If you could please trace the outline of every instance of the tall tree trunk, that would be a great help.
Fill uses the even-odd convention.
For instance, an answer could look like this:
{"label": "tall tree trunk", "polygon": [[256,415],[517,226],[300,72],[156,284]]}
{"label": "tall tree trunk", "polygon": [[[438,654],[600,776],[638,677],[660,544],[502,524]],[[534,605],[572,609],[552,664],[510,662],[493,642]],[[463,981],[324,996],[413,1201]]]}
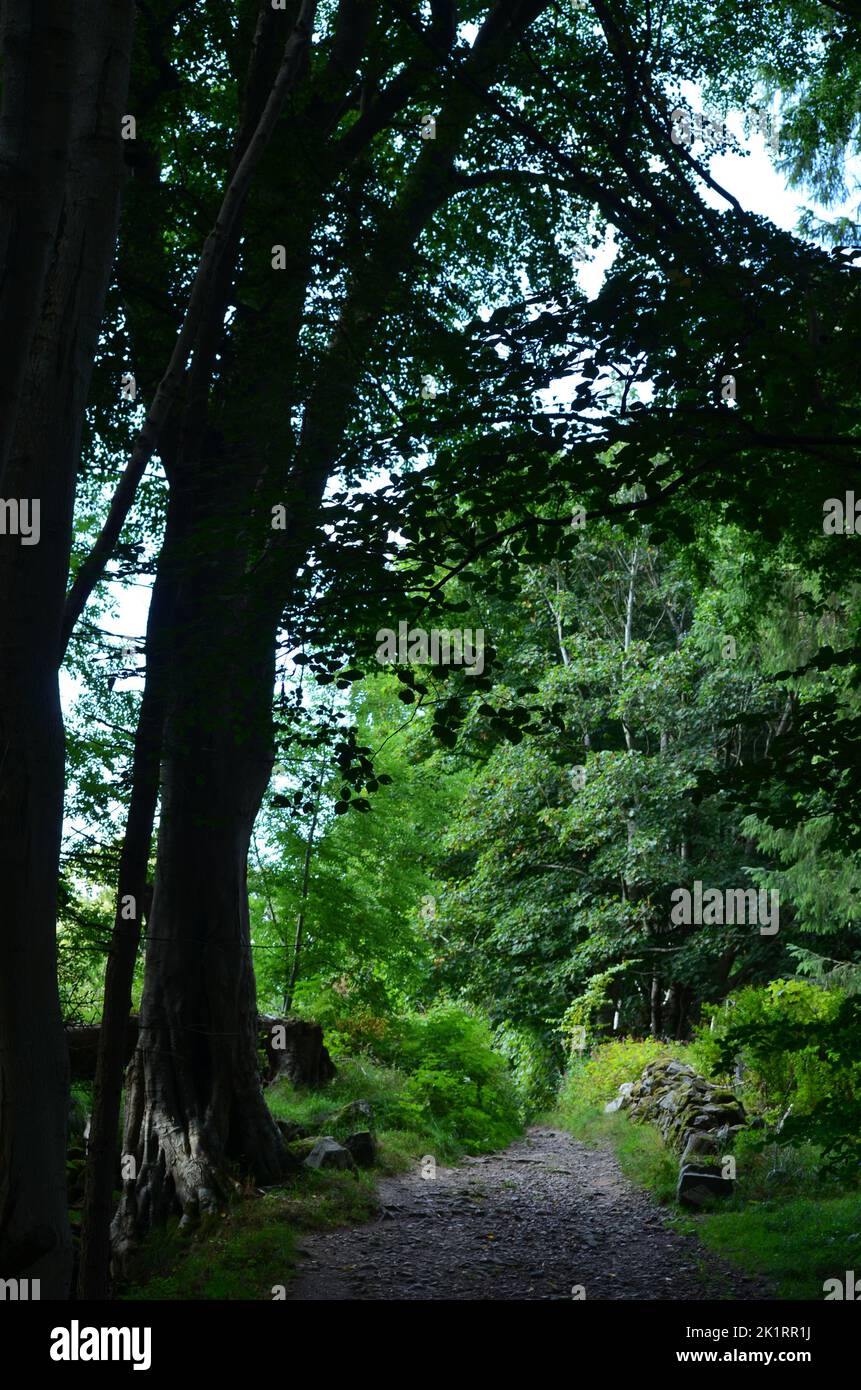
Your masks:
{"label": "tall tree trunk", "polygon": [[[37,544],[23,545],[17,535],[0,537],[0,871],[5,899],[0,939],[0,1277],[40,1278],[43,1298],[67,1296],[73,1259],[65,1195],[65,1148],[68,1107],[68,1062],[56,981],[56,889],[63,807],[64,744],[57,678],[61,617],[71,542],[72,512],[82,421],[114,250],[123,162],[120,123],[127,97],[133,0],[84,0],[76,6],[7,3],[4,7],[4,102],[0,135],[0,231],[4,240],[2,285],[9,287],[23,256],[25,286],[44,250],[24,247],[22,240],[31,212],[44,235],[51,208],[29,209],[27,185],[17,183],[16,121],[29,101],[39,107],[49,88],[54,114],[37,137],[53,143],[36,164],[46,170],[66,148],[62,203],[39,296],[38,320],[31,332],[25,304],[19,318],[3,321],[4,353],[11,347],[26,356],[23,370],[14,365],[2,387],[16,397],[2,409],[9,444],[2,487],[4,496],[40,500],[40,534]],[[59,25],[47,44],[44,72],[30,72],[30,41],[43,21]],[[74,40],[73,53],[56,57],[61,35]],[[68,130],[58,128],[64,103],[72,110]],[[60,91],[71,72],[71,92]]]}
{"label": "tall tree trunk", "polygon": [[682,1010],[682,986],[678,981],[672,980],[669,987],[669,996],[666,1007],[664,1021],[664,1026],[667,1037],[677,1038],[679,1034],[679,1027]]}
{"label": "tall tree trunk", "polygon": [[[29,604],[9,610],[3,623],[0,687],[0,873],[3,885],[3,929],[0,935],[0,1277],[39,1277],[44,1298],[65,1298],[71,1274],[71,1242],[65,1196],[65,1161],[68,1102],[68,1061],[60,1011],[56,971],[56,888],[63,800],[64,746],[56,675],[48,652],[27,627]],[[13,615],[20,630],[14,664],[8,645]]]}
{"label": "tall tree trunk", "polygon": [[309,892],[310,869],[321,802],[325,765],[324,761],[315,786],[313,815],[305,847],[299,911],[297,919],[292,960],[283,1001],[283,1011],[285,1016],[289,1014],[299,977],[307,900]]}
{"label": "tall tree trunk", "polygon": [[[270,8],[261,5],[245,90],[243,119],[233,151],[221,210],[203,250],[183,325],[120,484],[98,542],[79,571],[65,607],[63,635],[65,642],[104,568],[131,505],[144,468],[157,443],[171,454],[170,478],[177,466],[176,447],[201,451],[207,385],[221,337],[240,236],[241,221],[251,180],[274,130],[286,95],[302,72],[302,55],[308,44],[316,0],[303,0],[297,22],[284,45],[280,24]],[[165,674],[171,661],[172,613],[177,561],[182,549],[176,538],[178,517],[187,516],[182,505],[169,508],[169,522],[150,609],[147,636],[147,679],[136,736],[132,793],[119,877],[112,942],[107,964],[88,1162],[79,1285],[80,1297],[93,1299],[109,1296],[110,1230],[125,1041],[159,779],[166,692]],[[185,381],[187,385],[185,416],[180,430],[173,412]],[[193,342],[195,346],[194,364],[187,378],[183,376]]]}
{"label": "tall tree trunk", "polygon": [[102,1020],[99,1035],[88,1151],[77,1296],[91,1300],[108,1298],[110,1291],[110,1237],[123,1075],[126,1061],[126,1042],[136,960],[139,947],[154,819],[157,805],[164,710],[165,675],[170,657],[164,648],[173,596],[170,568],[171,547],[168,539],[161,557],[150,606],[147,628],[147,675],[135,739],[132,790],[119,871],[114,924],[105,974]]}
{"label": "tall tree trunk", "polygon": [[[277,327],[276,351],[267,359],[256,340],[245,339],[245,374],[220,371],[207,401],[218,405],[218,429],[234,415],[234,456],[224,468],[213,457],[211,427],[196,461],[189,452],[171,480],[171,505],[187,513],[189,548],[175,623],[162,771],[162,808],[138,1047],[129,1070],[124,1150],[137,1161],[137,1179],[127,1181],[113,1228],[118,1261],[138,1235],[177,1210],[190,1219],[225,1200],[238,1165],[262,1181],[276,1181],[288,1161],[283,1141],[264,1104],[257,1061],[255,988],[250,952],[246,873],[251,833],[274,761],[272,716],[276,638],[284,606],[318,536],[321,503],[330,473],[340,456],[369,346],[388,299],[411,264],[414,244],[440,206],[459,190],[454,163],[466,133],[521,33],[544,6],[544,0],[503,0],[492,8],[462,67],[463,81],[452,86],[436,139],[425,144],[368,250],[362,244],[345,256],[348,286],[339,318],[311,383],[297,374],[301,423],[298,446],[291,430],[259,459],[242,442],[242,400],[267,400],[263,388],[285,401],[284,355],[299,357],[305,294]],[[328,95],[335,72],[326,64],[322,121],[310,122],[321,138],[339,116]],[[285,502],[289,519],[285,530],[269,529],[269,502]],[[308,207],[308,175],[302,165],[297,202]],[[347,45],[361,6],[344,26]],[[205,404],[202,356],[197,401]],[[345,55],[339,40],[335,70]]]}
{"label": "tall tree trunk", "polygon": [[219,594],[184,593],[185,610],[176,629],[189,639],[177,641],[171,668],[171,694],[166,725],[155,889],[147,936],[147,958],[138,1047],[129,1069],[124,1153],[136,1158],[136,1178],[127,1180],[113,1229],[119,1263],[135,1239],[176,1211],[189,1220],[224,1203],[243,1169],[260,1182],[276,1183],[288,1164],[284,1143],[264,1101],[257,1057],[257,1013],[247,898],[247,859],[253,827],[274,763],[271,711],[274,680],[274,648],[268,628],[263,640],[251,641],[253,624],[247,614],[240,621],[243,637],[216,607]]}
{"label": "tall tree trunk", "polygon": [[679,1003],[674,1036],[677,1041],[684,1038],[687,1028],[688,1011],[693,997],[693,991],[689,985],[680,985],[679,990]]}
{"label": "tall tree trunk", "polygon": [[[634,548],[628,569],[628,575],[629,579],[625,610],[625,622],[623,638],[623,650],[627,656],[633,639],[633,628],[635,608],[636,584],[640,560],[640,549],[638,543]],[[626,745],[629,752],[634,748],[633,736],[627,723],[623,719],[622,724]]]}
{"label": "tall tree trunk", "polygon": [[17,409],[27,370],[29,353],[42,309],[45,281],[56,244],[58,225],[66,187],[74,73],[79,54],[77,29],[80,21],[74,0],[8,0],[0,9],[0,54],[3,72],[2,105],[0,112],[0,322],[4,326],[0,339],[0,496],[9,497],[3,474],[14,435]]}

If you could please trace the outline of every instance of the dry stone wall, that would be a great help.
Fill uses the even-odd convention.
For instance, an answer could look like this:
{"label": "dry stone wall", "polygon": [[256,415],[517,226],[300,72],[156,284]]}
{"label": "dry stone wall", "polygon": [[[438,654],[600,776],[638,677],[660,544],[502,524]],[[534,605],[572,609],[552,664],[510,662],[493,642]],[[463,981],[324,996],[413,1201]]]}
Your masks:
{"label": "dry stone wall", "polygon": [[659,1131],[668,1147],[681,1156],[677,1198],[684,1206],[697,1207],[713,1196],[729,1197],[734,1189],[733,1177],[726,1172],[725,1156],[736,1134],[746,1126],[747,1120],[742,1104],[731,1090],[714,1084],[697,1074],[694,1068],[668,1056],[648,1064],[637,1082],[623,1084],[616,1099],[604,1107],[606,1112],[625,1110],[632,1119],[653,1124]]}

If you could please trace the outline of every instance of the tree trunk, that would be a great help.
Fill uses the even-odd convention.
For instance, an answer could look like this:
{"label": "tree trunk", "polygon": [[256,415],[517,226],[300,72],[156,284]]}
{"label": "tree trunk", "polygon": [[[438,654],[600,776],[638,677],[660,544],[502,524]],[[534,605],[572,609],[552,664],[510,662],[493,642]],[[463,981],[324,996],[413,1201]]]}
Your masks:
{"label": "tree trunk", "polygon": [[[150,605],[147,627],[147,676],[135,738],[132,791],[119,872],[113,931],[105,974],[102,1020],[99,1034],[82,1225],[78,1293],[81,1299],[105,1299],[110,1293],[110,1234],[123,1076],[129,1056],[128,1044],[134,973],[140,941],[154,819],[157,805],[164,711],[165,682],[169,659],[165,646],[174,594],[168,540],[162,555]],[[133,1031],[137,1045],[137,1020]]]}
{"label": "tree trunk", "polygon": [[[66,1025],[65,1034],[69,1057],[71,1082],[93,1083],[96,1075],[101,1029],[99,1024],[93,1025]],[[137,1041],[138,1024],[137,1017],[130,1014],[127,1020],[121,1053],[123,1057],[122,1068],[131,1060]],[[90,1135],[92,1141],[92,1125]]]}
{"label": "tree trunk", "polygon": [[[11,535],[0,537],[0,863],[4,897],[0,958],[0,1277],[39,1277],[44,1298],[66,1297],[73,1262],[64,1187],[69,1068],[56,982],[56,889],[63,807],[64,745],[57,677],[61,615],[67,576],[81,427],[114,249],[123,163],[120,124],[127,94],[133,7],[131,0],[89,0],[76,6],[46,4],[42,19],[51,33],[39,72],[30,71],[37,5],[9,1],[3,8],[4,86],[0,151],[0,227],[3,297],[21,271],[19,315],[3,320],[3,395],[12,395],[2,413],[8,443],[2,496],[40,501],[40,536],[32,546]],[[52,227],[53,192],[46,191],[42,206],[28,205],[28,184],[17,164],[22,155],[15,133],[33,106],[38,139],[52,143],[36,162],[36,172],[52,170],[58,157],[65,165],[61,209]],[[74,51],[59,60],[56,45],[69,39],[74,14]],[[34,285],[41,264],[37,322],[31,322]],[[60,109],[71,109],[67,130],[60,129]],[[38,112],[45,104],[54,110],[45,124]],[[9,351],[26,359],[8,366]],[[43,237],[54,237],[46,260]],[[62,90],[71,72],[72,92]],[[40,245],[25,245],[31,232]]]}
{"label": "tree trunk", "polygon": [[[260,1181],[276,1181],[288,1161],[283,1141],[264,1104],[257,1063],[255,989],[250,953],[246,874],[251,833],[273,763],[272,714],[275,640],[286,601],[318,535],[319,509],[332,468],[339,459],[369,345],[391,292],[409,269],[414,245],[437,210],[459,190],[454,165],[465,135],[523,30],[543,7],[543,0],[493,7],[450,94],[436,139],[419,152],[398,198],[387,208],[370,251],[360,244],[343,257],[348,286],[337,324],[310,385],[297,373],[302,388],[300,439],[288,469],[279,446],[260,457],[234,445],[234,458],[213,458],[213,424],[196,461],[189,452],[171,479],[171,505],[187,514],[190,561],[182,582],[182,612],[177,613],[162,774],[162,808],[138,1047],[129,1071],[124,1151],[137,1161],[137,1178],[127,1182],[113,1229],[119,1261],[136,1237],[177,1210],[189,1219],[219,1204],[231,1190],[232,1165],[242,1165]],[[219,388],[235,401],[264,399],[264,385],[285,397],[284,355],[298,354],[304,299],[297,298],[293,325],[288,311],[277,331],[277,350],[264,367],[259,342],[246,341],[247,376],[219,373]],[[289,523],[283,531],[268,528],[270,501],[288,503]],[[296,205],[309,208],[309,173],[302,165]],[[338,105],[310,130],[325,139]],[[292,427],[278,443],[293,452]],[[300,124],[295,138],[307,151]]]}
{"label": "tree trunk", "polygon": [[263,1017],[259,1021],[261,1038],[268,1062],[267,1085],[285,1076],[294,1086],[318,1089],[335,1076],[336,1070],[324,1042],[322,1025],[302,1019]]}
{"label": "tree trunk", "polygon": [[675,1032],[675,1039],[680,1040],[684,1038],[687,1028],[688,1013],[693,996],[693,991],[689,985],[681,985],[679,992],[679,1006]]}
{"label": "tree trunk", "polygon": [[[65,1193],[65,1162],[68,1101],[68,1059],[60,1011],[56,972],[56,890],[62,811],[64,747],[56,674],[44,649],[32,651],[33,635],[21,634],[19,649],[22,659],[16,671],[3,642],[3,669],[0,681],[0,874],[3,886],[3,930],[0,934],[0,1277],[40,1278],[42,1297],[57,1299],[66,1297],[73,1263]],[[26,607],[18,611],[18,621],[25,626],[28,614]]]}
{"label": "tree trunk", "polygon": [[[289,1158],[263,1098],[258,1058],[256,991],[251,957],[247,888],[247,856],[254,822],[275,760],[270,716],[275,668],[270,633],[263,642],[249,640],[250,623],[243,620],[244,642],[222,613],[210,611],[218,593],[205,600],[190,585],[177,629],[190,639],[176,643],[162,773],[162,801],[154,895],[147,937],[147,957],[138,1046],[129,1069],[124,1154],[135,1158],[136,1178],[127,1180],[113,1230],[119,1264],[136,1238],[175,1212],[190,1220],[225,1203],[243,1170],[262,1183],[275,1183],[285,1173]],[[212,633],[212,650],[203,650]]]}
{"label": "tree trunk", "polygon": [[311,862],[321,803],[322,789],[326,766],[323,761],[316,784],[314,795],[314,808],[305,848],[299,912],[297,918],[292,961],[283,999],[283,1011],[286,1016],[291,1010],[300,971],[306,909],[309,892]]}
{"label": "tree trunk", "polygon": [[679,1038],[679,1027],[682,1010],[682,987],[678,981],[673,980],[670,984],[664,1019],[665,1033],[668,1038]]}
{"label": "tree trunk", "polygon": [[[147,679],[136,736],[132,793],[119,876],[113,934],[105,977],[104,1004],[94,1095],[78,1290],[81,1298],[107,1298],[109,1291],[110,1230],[117,1127],[125,1061],[124,1041],[140,934],[140,920],[158,792],[167,668],[173,628],[171,615],[175,591],[174,530],[183,530],[188,514],[182,504],[172,507],[147,626]],[[158,442],[164,462],[167,434],[173,435],[169,453],[175,452],[171,413],[183,383],[186,363],[197,334],[194,365],[188,377],[189,398],[194,397],[197,377],[207,383],[220,339],[240,235],[241,219],[253,174],[271,136],[287,94],[302,69],[301,55],[309,42],[315,0],[305,0],[272,83],[260,80],[279,28],[271,10],[261,8],[255,49],[246,89],[246,113],[236,144],[219,217],[204,247],[183,325],[113,501],[107,521],[92,552],[81,567],[65,607],[63,635],[65,641],[104,568],[132,502],[147,462]],[[180,435],[186,445],[195,432],[186,418]],[[167,474],[171,477],[177,462],[173,457]],[[197,393],[205,401],[206,389]]]}
{"label": "tree trunk", "polygon": [[42,309],[45,281],[56,243],[58,226],[66,182],[74,70],[78,56],[75,0],[8,0],[0,10],[0,55],[3,73],[2,106],[0,113],[0,323],[4,324],[0,341],[0,495],[8,498],[3,472],[13,439],[20,392],[24,385],[30,349]]}
{"label": "tree trunk", "polygon": [[[629,579],[625,611],[625,623],[623,639],[623,650],[627,656],[633,639],[633,629],[635,606],[636,586],[640,557],[639,545],[635,545],[633,553],[628,570]],[[627,724],[623,719],[622,724],[626,746],[629,752],[633,751],[634,747],[633,737]]]}
{"label": "tree trunk", "polygon": [[652,1036],[656,1038],[660,1036],[662,1027],[662,1015],[661,982],[659,977],[656,973],[652,978],[650,993],[650,1031]]}

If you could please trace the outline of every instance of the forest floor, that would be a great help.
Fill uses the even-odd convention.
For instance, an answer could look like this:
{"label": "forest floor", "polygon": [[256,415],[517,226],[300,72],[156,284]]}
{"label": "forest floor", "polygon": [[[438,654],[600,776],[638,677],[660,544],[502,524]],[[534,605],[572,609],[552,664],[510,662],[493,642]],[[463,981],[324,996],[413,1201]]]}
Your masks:
{"label": "forest floor", "polygon": [[765,1280],[743,1274],[690,1236],[674,1230],[666,1214],[622,1175],[615,1156],[605,1149],[592,1149],[556,1128],[535,1127],[502,1152],[465,1160],[457,1167],[437,1167],[434,1179],[423,1178],[420,1169],[379,1181],[380,1213],[368,1224],[301,1236],[296,1280],[288,1296],[294,1300],[528,1300],[585,1298],[589,1300],[697,1300],[707,1298],[759,1300],[776,1296]]}

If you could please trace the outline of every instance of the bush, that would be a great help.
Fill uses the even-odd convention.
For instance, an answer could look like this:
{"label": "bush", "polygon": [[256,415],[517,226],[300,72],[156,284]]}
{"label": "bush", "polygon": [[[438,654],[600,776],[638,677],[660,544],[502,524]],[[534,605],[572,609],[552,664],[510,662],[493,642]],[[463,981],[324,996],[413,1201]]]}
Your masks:
{"label": "bush", "polygon": [[[326,1132],[327,1117],[348,1099],[367,1099],[372,1103],[378,1128],[421,1136],[422,1150],[445,1162],[465,1152],[478,1153],[507,1145],[521,1130],[521,1110],[517,1089],[503,1057],[494,1050],[490,1026],[481,1018],[453,1005],[439,1005],[424,1014],[413,1014],[387,1021],[371,1043],[367,1030],[362,1033],[367,1043],[360,1056],[347,1057],[336,1047],[338,1074],[323,1091],[298,1094],[285,1082],[271,1088],[268,1094],[272,1113]],[[338,1037],[356,1039],[361,1029],[342,1026],[350,1021],[342,1019]],[[326,1031],[326,1042],[329,1047],[332,1034]]]}
{"label": "bush", "polygon": [[667,1055],[686,1061],[690,1060],[688,1048],[678,1044],[666,1043],[651,1038],[639,1040],[623,1038],[600,1044],[586,1057],[572,1061],[564,1078],[559,1099],[560,1109],[583,1107],[600,1108],[614,1098],[623,1083],[636,1081],[647,1064]]}
{"label": "bush", "polygon": [[335,984],[314,979],[297,988],[294,1012],[321,1025],[324,1029],[326,1045],[333,1058],[366,1055],[382,1063],[392,1061],[392,1048],[388,1039],[392,1024],[392,1016],[385,999],[376,998],[374,1008],[359,990],[340,988]]}
{"label": "bush", "polygon": [[395,1127],[404,1101],[407,1077],[396,1068],[382,1066],[365,1057],[339,1060],[336,1076],[321,1090],[298,1090],[285,1080],[278,1081],[266,1091],[268,1107],[276,1118],[301,1124],[319,1133],[329,1133],[327,1126],[331,1116],[352,1100],[368,1100],[373,1108],[376,1125],[380,1128]]}
{"label": "bush", "polygon": [[553,1104],[561,1082],[560,1049],[551,1047],[535,1030],[505,1022],[494,1030],[494,1045],[507,1062],[520,1100],[523,1120],[527,1121]]}
{"label": "bush", "polygon": [[802,980],[779,980],[763,987],[749,987],[731,998],[729,1009],[715,1016],[714,1029],[701,1029],[694,1047],[696,1058],[726,1076],[737,1061],[742,1063],[742,1099],[772,1124],[780,1116],[780,1126],[773,1136],[764,1133],[765,1140],[779,1137],[780,1144],[800,1143],[817,1145],[823,1153],[825,1173],[856,1183],[861,1175],[861,1000]]}
{"label": "bush", "polygon": [[519,1099],[515,1084],[503,1058],[494,1049],[491,1031],[485,1020],[455,1005],[441,1004],[422,1014],[411,1015],[401,1022],[399,1062],[408,1074],[407,1093],[408,1111],[404,1118],[434,1121],[450,1130],[469,1153],[477,1153],[504,1146],[521,1131]]}
{"label": "bush", "polygon": [[[697,1028],[691,1050],[698,1068],[719,1079],[733,1082],[746,1108],[774,1123],[792,1104],[795,1113],[808,1114],[831,1093],[835,1081],[834,1062],[819,1054],[813,1034],[805,1041],[805,1025],[831,1022],[838,1017],[843,999],[839,991],[828,991],[807,981],[778,979],[764,986],[750,986],[729,997],[725,1004],[706,1009],[706,1021]],[[795,1045],[779,1046],[779,1038],[788,1031],[793,1035],[783,1040]],[[741,1081],[734,1079],[735,1066],[740,1063]]]}
{"label": "bush", "polygon": [[364,1054],[379,1060],[391,1060],[393,1050],[388,1041],[392,1026],[390,1020],[365,1009],[360,1009],[348,1015],[336,1017],[328,1024],[324,1023],[327,1048],[334,1058]]}

